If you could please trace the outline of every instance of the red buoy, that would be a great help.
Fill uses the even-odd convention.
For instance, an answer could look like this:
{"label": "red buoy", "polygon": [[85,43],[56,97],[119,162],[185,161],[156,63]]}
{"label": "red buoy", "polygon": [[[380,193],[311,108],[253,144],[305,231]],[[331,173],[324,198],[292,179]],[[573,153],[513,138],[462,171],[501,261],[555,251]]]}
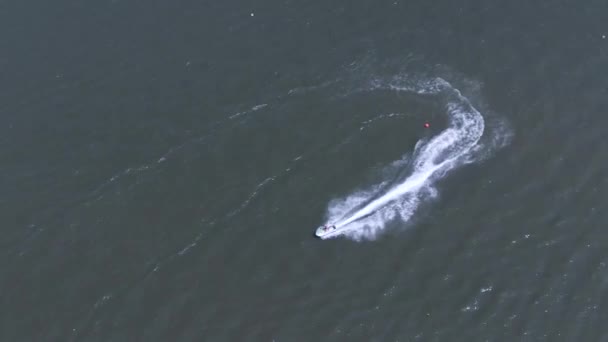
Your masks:
{"label": "red buoy", "polygon": [[428,122],[424,124],[424,126],[425,128],[429,128],[430,126],[430,125]]}

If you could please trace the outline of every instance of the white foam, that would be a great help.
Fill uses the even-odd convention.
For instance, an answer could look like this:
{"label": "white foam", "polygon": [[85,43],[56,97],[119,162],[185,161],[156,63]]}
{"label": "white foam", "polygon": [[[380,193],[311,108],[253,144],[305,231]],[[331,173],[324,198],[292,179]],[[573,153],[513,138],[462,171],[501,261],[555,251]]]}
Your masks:
{"label": "white foam", "polygon": [[397,79],[384,83],[376,79],[371,86],[371,90],[382,89],[389,89],[394,91],[436,96],[438,101],[444,101],[449,124],[447,128],[439,134],[426,142],[421,141],[417,144],[412,157],[412,173],[400,183],[387,190],[381,196],[374,195],[382,184],[373,187],[372,191],[356,192],[341,200],[330,202],[327,213],[328,223],[336,225],[338,233],[327,237],[343,235],[356,240],[375,238],[379,232],[383,230],[387,222],[397,218],[406,221],[413,215],[423,196],[437,197],[437,192],[432,186],[433,182],[443,176],[449,171],[458,166],[476,160],[472,154],[484,131],[484,120],[482,116],[460,92],[442,78],[414,82],[404,79]]}

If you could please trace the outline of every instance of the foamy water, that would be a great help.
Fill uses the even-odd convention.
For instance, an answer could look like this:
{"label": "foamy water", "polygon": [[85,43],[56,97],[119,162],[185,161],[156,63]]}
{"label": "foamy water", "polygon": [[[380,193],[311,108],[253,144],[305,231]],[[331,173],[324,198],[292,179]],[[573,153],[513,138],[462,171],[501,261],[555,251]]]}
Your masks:
{"label": "foamy water", "polygon": [[443,79],[437,78],[432,80],[417,82],[400,79],[387,82],[375,81],[370,91],[382,89],[436,97],[436,101],[443,101],[448,121],[448,127],[427,142],[419,142],[412,154],[412,173],[401,182],[384,191],[379,197],[377,193],[384,183],[374,186],[369,191],[358,191],[342,199],[332,201],[327,208],[327,222],[336,226],[336,230],[322,237],[326,238],[345,236],[356,240],[365,239],[374,239],[386,226],[387,222],[397,218],[406,221],[410,219],[424,198],[436,196],[437,192],[433,187],[435,181],[447,175],[449,171],[460,165],[475,161],[475,155],[480,150],[475,148],[484,132],[484,118],[460,92]]}

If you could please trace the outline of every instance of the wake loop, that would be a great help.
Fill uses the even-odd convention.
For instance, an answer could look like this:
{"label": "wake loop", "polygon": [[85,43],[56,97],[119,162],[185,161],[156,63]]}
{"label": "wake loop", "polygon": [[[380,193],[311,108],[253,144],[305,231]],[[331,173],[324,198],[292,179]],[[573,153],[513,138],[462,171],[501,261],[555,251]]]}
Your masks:
{"label": "wake loop", "polygon": [[388,221],[397,218],[406,221],[411,218],[423,197],[428,194],[437,194],[432,186],[435,180],[442,177],[456,167],[470,161],[475,148],[484,132],[484,118],[468,100],[448,82],[440,78],[414,81],[400,77],[384,83],[375,78],[369,90],[390,90],[434,97],[443,102],[448,121],[448,127],[437,135],[426,141],[419,141],[416,145],[411,162],[413,172],[402,181],[392,186],[379,196],[373,196],[379,186],[370,191],[357,192],[330,204],[327,213],[327,222],[337,228],[330,230],[317,229],[316,235],[322,238],[344,236],[354,239],[373,239],[385,226]]}

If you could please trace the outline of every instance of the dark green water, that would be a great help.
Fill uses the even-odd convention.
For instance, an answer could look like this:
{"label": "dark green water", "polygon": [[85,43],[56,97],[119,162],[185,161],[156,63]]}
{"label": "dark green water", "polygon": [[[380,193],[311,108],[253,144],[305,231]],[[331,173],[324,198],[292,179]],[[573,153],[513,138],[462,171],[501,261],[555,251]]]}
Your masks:
{"label": "dark green water", "polygon": [[[0,341],[608,341],[608,296],[607,210],[608,171],[606,134],[608,126],[608,4],[600,1],[505,2],[459,1],[218,2],[117,0],[91,3],[60,1],[50,2],[0,2],[0,213],[2,232],[0,236]],[[382,204],[348,226],[343,236],[322,240],[313,235],[319,225],[352,217],[378,198]]]}

